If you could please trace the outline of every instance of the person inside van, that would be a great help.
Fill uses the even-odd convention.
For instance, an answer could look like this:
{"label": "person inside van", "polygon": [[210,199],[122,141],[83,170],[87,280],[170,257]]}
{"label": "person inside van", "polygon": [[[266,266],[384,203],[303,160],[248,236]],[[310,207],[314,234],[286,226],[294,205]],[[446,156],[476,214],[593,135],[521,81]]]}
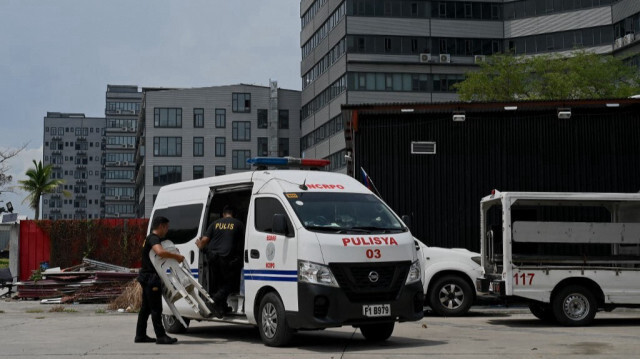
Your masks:
{"label": "person inside van", "polygon": [[221,318],[229,311],[226,301],[229,294],[239,289],[239,284],[240,274],[243,264],[242,259],[244,243],[244,237],[245,229],[243,223],[235,217],[236,212],[234,208],[230,206],[225,206],[222,213],[223,217],[217,220],[209,226],[204,236],[198,239],[196,243],[199,249],[205,249],[207,257],[209,270],[209,281],[215,285],[210,285],[209,291],[215,304],[212,309],[213,313],[216,317]]}

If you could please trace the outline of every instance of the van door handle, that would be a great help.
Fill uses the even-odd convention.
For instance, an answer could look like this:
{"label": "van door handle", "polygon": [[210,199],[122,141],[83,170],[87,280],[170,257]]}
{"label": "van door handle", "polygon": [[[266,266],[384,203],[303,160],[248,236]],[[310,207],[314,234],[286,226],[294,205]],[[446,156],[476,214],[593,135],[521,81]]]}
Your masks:
{"label": "van door handle", "polygon": [[258,250],[253,249],[251,250],[250,251],[250,257],[253,259],[258,259],[260,258],[260,254]]}

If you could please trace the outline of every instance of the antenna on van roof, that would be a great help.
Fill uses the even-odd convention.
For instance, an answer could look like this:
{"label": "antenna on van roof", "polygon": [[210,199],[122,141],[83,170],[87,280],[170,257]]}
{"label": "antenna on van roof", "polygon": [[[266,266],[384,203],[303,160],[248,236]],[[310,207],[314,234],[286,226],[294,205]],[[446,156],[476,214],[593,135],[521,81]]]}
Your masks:
{"label": "antenna on van roof", "polygon": [[309,189],[308,188],[306,185],[306,177],[303,182],[304,183],[299,186],[300,189],[305,191]]}

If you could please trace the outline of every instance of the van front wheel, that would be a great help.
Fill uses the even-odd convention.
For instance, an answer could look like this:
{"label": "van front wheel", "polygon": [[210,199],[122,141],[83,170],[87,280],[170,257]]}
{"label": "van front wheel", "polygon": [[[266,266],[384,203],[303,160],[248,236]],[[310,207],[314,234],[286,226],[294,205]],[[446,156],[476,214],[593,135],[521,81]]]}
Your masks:
{"label": "van front wheel", "polygon": [[375,342],[379,342],[387,340],[391,335],[394,329],[395,322],[388,323],[372,324],[364,325],[360,326],[360,331],[367,341]]}
{"label": "van front wheel", "polygon": [[261,338],[264,344],[268,346],[283,346],[290,342],[293,332],[286,322],[284,306],[280,298],[276,293],[270,292],[265,295],[262,299],[259,306],[258,323]]}

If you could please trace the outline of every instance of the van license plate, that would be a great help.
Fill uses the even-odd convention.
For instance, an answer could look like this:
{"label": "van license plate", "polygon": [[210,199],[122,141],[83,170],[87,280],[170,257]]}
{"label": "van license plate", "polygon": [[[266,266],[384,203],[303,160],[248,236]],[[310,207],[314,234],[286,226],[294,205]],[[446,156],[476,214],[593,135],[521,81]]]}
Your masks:
{"label": "van license plate", "polygon": [[379,305],[363,305],[363,315],[369,317],[379,317],[390,316],[390,304],[381,304]]}

